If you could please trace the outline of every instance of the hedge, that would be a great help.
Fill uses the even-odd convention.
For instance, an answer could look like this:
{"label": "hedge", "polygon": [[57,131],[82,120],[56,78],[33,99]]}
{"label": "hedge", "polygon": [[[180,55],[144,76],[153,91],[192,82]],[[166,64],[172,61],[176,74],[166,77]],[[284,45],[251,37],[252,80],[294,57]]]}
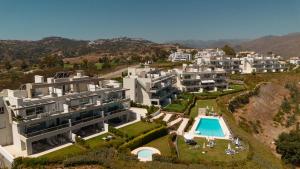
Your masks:
{"label": "hedge", "polygon": [[132,150],[138,147],[146,144],[157,138],[164,136],[168,134],[168,131],[166,127],[164,126],[161,127],[156,129],[155,129],[149,132],[139,136],[120,146],[120,149],[124,149],[128,148]]}

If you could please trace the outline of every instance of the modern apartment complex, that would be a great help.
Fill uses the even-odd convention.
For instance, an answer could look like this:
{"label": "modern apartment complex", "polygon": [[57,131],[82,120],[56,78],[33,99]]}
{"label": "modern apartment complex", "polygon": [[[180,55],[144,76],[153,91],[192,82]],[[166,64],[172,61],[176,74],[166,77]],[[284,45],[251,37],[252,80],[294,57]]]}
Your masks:
{"label": "modern apartment complex", "polygon": [[191,61],[192,59],[192,58],[191,54],[187,53],[179,52],[175,52],[169,55],[169,60],[173,62],[185,61],[188,62],[186,61]]}
{"label": "modern apartment complex", "polygon": [[278,60],[281,58],[278,56],[273,55],[267,56],[257,54],[253,54],[249,55],[249,54],[245,57],[241,58],[241,65],[242,73],[249,73],[256,72],[260,73],[271,72],[282,72],[287,70],[287,68],[285,62]]}
{"label": "modern apartment complex", "polygon": [[196,64],[192,64],[188,65],[187,64],[183,64],[182,70],[176,69],[177,75],[177,82],[176,84],[178,88],[182,91],[193,92],[216,91],[219,89],[226,89],[228,88],[228,84],[226,78],[226,72],[224,69],[218,68],[209,68],[205,66]]}
{"label": "modern apartment complex", "polygon": [[291,64],[300,65],[300,57],[293,57],[289,59],[289,63]]}
{"label": "modern apartment complex", "polygon": [[78,71],[75,75],[65,72],[61,72],[50,78],[45,79],[43,76],[35,76],[35,81],[24,85],[18,90],[12,90],[6,89],[1,92],[0,103],[0,138],[1,150],[9,153],[15,156],[21,155],[26,156],[42,152],[73,141],[76,135],[83,137],[94,135],[102,131],[106,128],[108,123],[114,125],[123,124],[136,118],[136,114],[132,113],[129,109],[130,105],[130,101],[125,94],[126,90],[117,85],[111,81],[106,81],[98,77],[89,77]]}
{"label": "modern apartment complex", "polygon": [[241,60],[238,58],[228,56],[224,55],[220,56],[205,56],[199,57],[196,59],[196,63],[200,65],[205,65],[209,67],[224,69],[227,73],[231,73],[233,74],[237,73],[241,73],[241,70],[242,71],[240,67],[241,64]]}
{"label": "modern apartment complex", "polygon": [[198,51],[198,52],[195,56],[195,58],[210,57],[221,56],[225,55],[225,52],[223,50],[216,48],[218,49],[204,49],[200,51]]}
{"label": "modern apartment complex", "polygon": [[126,95],[134,102],[145,105],[149,105],[162,106],[170,103],[172,98],[174,98],[176,92],[176,88],[172,87],[175,82],[175,75],[171,71],[165,72],[154,68],[146,67],[144,68],[128,68],[128,76],[123,78],[123,87],[130,90],[126,90]]}

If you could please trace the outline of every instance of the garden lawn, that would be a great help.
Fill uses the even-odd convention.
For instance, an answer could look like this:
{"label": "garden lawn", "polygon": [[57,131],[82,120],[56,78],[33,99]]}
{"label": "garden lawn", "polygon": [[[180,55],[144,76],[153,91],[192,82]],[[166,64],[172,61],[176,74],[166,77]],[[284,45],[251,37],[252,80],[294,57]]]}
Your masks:
{"label": "garden lawn", "polygon": [[140,121],[138,122],[137,122],[133,124],[120,128],[119,130],[125,133],[130,137],[136,137],[140,135],[148,132],[152,130],[161,126],[161,124],[156,123],[152,123]]}
{"label": "garden lawn", "polygon": [[[245,146],[245,150],[241,151],[238,153],[234,155],[229,155],[225,154],[225,150],[226,150],[230,141],[226,140],[222,140],[218,139],[214,141],[216,141],[216,145],[212,148],[207,147],[207,145],[203,150],[203,143],[207,144],[207,140],[203,138],[198,138],[194,139],[197,143],[198,147],[192,146],[185,143],[183,137],[179,137],[178,139],[178,143],[179,159],[185,162],[195,163],[208,162],[208,163],[215,162],[228,162],[242,160],[246,159],[249,151],[248,145]],[[205,151],[206,153],[204,154],[201,152]],[[234,147],[231,143],[231,147],[234,148]]]}
{"label": "garden lawn", "polygon": [[97,69],[97,70],[101,70],[103,65],[103,63],[95,63],[95,65]]}
{"label": "garden lawn", "polygon": [[171,150],[169,146],[168,139],[169,135],[165,135],[167,136],[164,136],[160,138],[156,139],[145,145],[144,146],[157,148],[161,153],[161,155],[166,156],[171,156]]}
{"label": "garden lawn", "polygon": [[179,112],[183,113],[185,111],[189,104],[189,101],[193,99],[193,96],[191,94],[183,93],[184,94],[180,94],[176,100],[172,101],[172,103],[168,105],[164,108],[165,111],[174,112]]}
{"label": "garden lawn", "polygon": [[242,91],[246,89],[244,85],[240,85],[234,84],[235,85],[230,85],[228,89],[232,89],[230,90],[214,91],[205,92],[201,93],[195,93],[196,96],[205,97],[215,97],[222,96],[235,93]]}
{"label": "garden lawn", "polygon": [[69,68],[71,69],[75,66],[73,64],[69,64],[65,63],[64,66],[64,68]]}
{"label": "garden lawn", "polygon": [[[50,159],[64,159],[67,157],[71,157],[77,155],[78,155],[87,151],[91,151],[95,148],[99,148],[102,146],[104,146],[109,143],[115,141],[113,142],[120,141],[120,142],[125,141],[121,138],[116,136],[111,133],[105,133],[103,134],[90,139],[86,140],[87,145],[91,146],[90,147],[90,149],[85,149],[80,146],[76,144],[74,144],[56,151],[46,154],[40,157],[44,157]],[[102,138],[107,136],[110,135],[111,135],[115,137],[115,139],[108,141],[103,140]]]}
{"label": "garden lawn", "polygon": [[210,108],[212,108],[213,107],[215,112],[219,113],[220,110],[219,109],[215,99],[210,99],[206,100],[197,100],[195,106],[191,109],[190,116],[192,118],[193,118],[197,117],[198,113],[198,108],[206,108],[208,106]]}
{"label": "garden lawn", "polygon": [[46,154],[40,157],[43,157],[41,158],[54,159],[60,159],[62,160],[68,157],[72,157],[73,156],[78,155],[86,151],[85,149],[84,151],[84,149],[80,147],[75,144],[69,146],[53,152]]}

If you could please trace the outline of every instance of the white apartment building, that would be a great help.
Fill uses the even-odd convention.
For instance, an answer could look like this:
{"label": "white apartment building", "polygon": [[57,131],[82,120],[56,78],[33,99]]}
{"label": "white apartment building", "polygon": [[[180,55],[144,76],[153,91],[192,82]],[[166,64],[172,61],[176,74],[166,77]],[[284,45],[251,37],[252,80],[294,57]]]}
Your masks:
{"label": "white apartment building", "polygon": [[171,71],[165,72],[166,71],[161,71],[155,68],[146,67],[144,68],[128,68],[128,76],[123,78],[123,88],[127,89],[126,94],[132,101],[137,103],[150,106],[151,105],[159,106],[163,106],[171,102],[171,99],[175,97],[176,89],[172,86],[175,82],[175,75]]}
{"label": "white apartment building", "polygon": [[298,57],[293,57],[288,60],[290,64],[300,65],[300,58]]}
{"label": "white apartment building", "polygon": [[224,69],[227,73],[231,73],[233,74],[237,73],[241,73],[241,70],[242,71],[240,67],[241,63],[241,60],[238,58],[228,56],[224,55],[220,56],[205,56],[199,57],[196,59],[196,63],[199,65],[205,65],[209,67]]}
{"label": "white apartment building", "polygon": [[226,74],[227,74],[225,70],[220,68],[210,68],[196,64],[192,64],[188,65],[187,64],[183,64],[182,70],[176,69],[177,75],[177,80],[176,85],[181,91],[194,92],[215,91],[219,89],[227,89],[228,87],[228,83],[226,78]]}
{"label": "white apartment building", "polygon": [[271,72],[282,72],[287,70],[287,68],[285,62],[279,60],[281,56],[277,56],[273,55],[267,56],[256,54],[249,54],[245,57],[241,58],[241,63],[240,68],[242,69],[242,73],[249,73],[256,72],[260,73]]}
{"label": "white apartment building", "polygon": [[125,123],[136,118],[136,114],[130,111],[130,99],[126,97],[124,89],[112,81],[106,81],[98,77],[89,77],[84,75],[80,72],[74,75],[66,72],[61,72],[50,78],[45,79],[43,76],[35,76],[35,81],[24,85],[18,90],[12,90],[6,89],[1,92],[0,103],[0,154],[4,152],[14,157],[21,156],[26,156],[46,151],[73,141],[76,135],[83,137],[90,136],[101,132],[107,129],[107,124],[117,125]]}
{"label": "white apartment building", "polygon": [[173,62],[176,62],[185,61],[185,62],[193,60],[192,59],[192,58],[191,54],[187,53],[179,52],[175,52],[169,55],[169,60]]}
{"label": "white apartment building", "polygon": [[225,52],[223,50],[216,48],[218,49],[204,49],[200,51],[198,51],[198,52],[195,56],[195,58],[210,57],[221,56],[225,55]]}

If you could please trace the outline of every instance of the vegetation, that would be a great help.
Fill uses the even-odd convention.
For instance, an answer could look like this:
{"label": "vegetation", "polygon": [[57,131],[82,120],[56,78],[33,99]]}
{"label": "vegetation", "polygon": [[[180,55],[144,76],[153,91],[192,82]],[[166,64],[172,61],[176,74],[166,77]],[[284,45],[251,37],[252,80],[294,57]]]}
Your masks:
{"label": "vegetation", "polygon": [[231,47],[227,45],[225,45],[222,49],[225,53],[226,55],[235,56],[236,54],[235,50]]}
{"label": "vegetation", "polygon": [[285,162],[294,164],[295,165],[300,163],[300,132],[298,131],[292,131],[289,133],[282,133],[275,142],[276,146],[276,150],[280,155],[281,153],[281,157]]}
{"label": "vegetation", "polygon": [[[216,145],[212,148],[207,147],[203,148],[204,143],[207,144],[207,140],[203,138],[199,138],[195,139],[197,143],[198,147],[191,145],[186,144],[183,137],[179,137],[178,144],[179,154],[179,158],[181,161],[195,163],[202,163],[206,164],[211,163],[217,164],[217,163],[225,165],[230,163],[234,161],[238,161],[242,163],[242,161],[247,160],[248,152],[248,147],[249,146],[245,145],[245,149],[234,155],[226,155],[225,152],[225,148],[226,150],[230,141],[224,140],[216,140]],[[201,153],[204,152],[206,153]]]}
{"label": "vegetation", "polygon": [[183,113],[193,101],[194,100],[194,96],[191,94],[187,93],[183,93],[178,95],[176,100],[173,100],[171,104],[168,105],[164,108],[162,109],[165,111],[174,112],[178,112]]}
{"label": "vegetation", "polygon": [[161,124],[156,123],[152,123],[141,121],[139,122],[137,122],[133,124],[120,128],[119,131],[120,131],[126,134],[130,139],[131,137],[131,139],[140,135],[148,132],[156,128],[161,127]]}
{"label": "vegetation", "polygon": [[139,136],[124,144],[119,148],[121,149],[123,149],[127,148],[131,149],[131,150],[148,143],[153,140],[160,137],[164,136],[168,134],[167,128],[164,126],[161,127],[156,129],[155,129],[147,133],[140,135]]}

